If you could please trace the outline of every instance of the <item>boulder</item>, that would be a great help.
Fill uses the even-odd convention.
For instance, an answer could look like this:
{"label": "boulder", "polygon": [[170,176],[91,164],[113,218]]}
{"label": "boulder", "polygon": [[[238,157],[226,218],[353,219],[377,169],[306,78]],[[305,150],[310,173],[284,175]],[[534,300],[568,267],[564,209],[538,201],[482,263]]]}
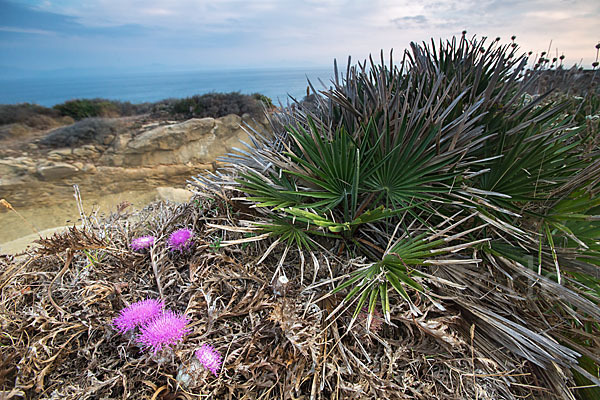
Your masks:
{"label": "boulder", "polygon": [[67,163],[56,162],[46,165],[39,166],[37,169],[37,172],[40,177],[45,180],[53,180],[60,179],[75,175],[79,170],[77,167]]}
{"label": "boulder", "polygon": [[271,131],[270,125],[266,116],[264,114],[261,118],[256,118],[247,113],[242,116],[242,120],[241,125],[244,126],[248,125],[252,129],[264,136],[268,136],[272,134]]}
{"label": "boulder", "polygon": [[110,146],[110,151],[115,152],[115,153],[122,152],[126,149],[128,144],[132,139],[132,135],[130,134],[122,134],[118,136],[117,136]]}
{"label": "boulder", "polygon": [[90,163],[85,163],[81,169],[84,172],[89,173],[87,172],[92,173],[96,171],[96,167],[94,164]]}

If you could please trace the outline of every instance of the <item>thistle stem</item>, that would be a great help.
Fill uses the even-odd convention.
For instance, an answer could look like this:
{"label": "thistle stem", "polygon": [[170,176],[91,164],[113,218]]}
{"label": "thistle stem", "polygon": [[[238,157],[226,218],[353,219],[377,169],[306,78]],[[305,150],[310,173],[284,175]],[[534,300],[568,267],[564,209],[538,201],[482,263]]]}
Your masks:
{"label": "thistle stem", "polygon": [[150,249],[151,262],[156,281],[159,293],[161,300],[165,301],[164,300],[163,290],[161,284],[160,277],[154,251],[155,248],[154,243]]}

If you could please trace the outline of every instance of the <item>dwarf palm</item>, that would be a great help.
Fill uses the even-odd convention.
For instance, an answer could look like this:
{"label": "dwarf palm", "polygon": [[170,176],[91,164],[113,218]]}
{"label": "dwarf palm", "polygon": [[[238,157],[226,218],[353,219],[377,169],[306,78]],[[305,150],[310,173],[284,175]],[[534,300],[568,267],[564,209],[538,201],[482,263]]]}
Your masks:
{"label": "dwarf palm", "polygon": [[[462,38],[438,45],[412,45],[412,53],[406,52],[399,68],[391,63],[348,65],[345,76],[338,76],[337,67],[332,90],[323,91],[315,108],[293,107],[276,114],[273,138],[255,137],[253,146],[229,158],[234,175],[197,177],[196,184],[221,189],[224,185],[241,192],[245,199],[256,206],[259,229],[307,252],[326,244],[343,257],[363,260],[361,267],[353,270],[354,262],[337,272],[345,279],[334,292],[348,291],[338,310],[352,302],[356,315],[366,304],[371,315],[376,307],[382,308],[389,323],[392,302],[405,301],[415,315],[421,312],[413,299],[424,296],[441,310],[450,304],[462,310],[467,321],[480,329],[478,343],[490,358],[498,358],[490,349],[499,344],[518,356],[546,370],[545,381],[550,386],[557,372],[549,366],[577,370],[580,375],[600,384],[596,373],[577,364],[582,353],[588,365],[600,365],[600,354],[589,336],[598,333],[600,321],[599,302],[597,201],[592,194],[600,178],[598,153],[583,150],[591,141],[578,125],[571,101],[551,101],[547,93],[534,99],[525,94],[537,75],[525,75],[526,57],[515,57],[516,47]],[[434,295],[446,298],[442,303],[434,299]]]}

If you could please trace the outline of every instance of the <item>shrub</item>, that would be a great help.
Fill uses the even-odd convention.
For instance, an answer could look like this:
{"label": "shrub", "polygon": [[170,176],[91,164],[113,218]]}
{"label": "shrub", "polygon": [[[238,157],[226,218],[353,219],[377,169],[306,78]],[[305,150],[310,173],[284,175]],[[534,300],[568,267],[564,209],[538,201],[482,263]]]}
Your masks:
{"label": "shrub", "polygon": [[103,143],[107,136],[116,134],[118,126],[118,122],[100,118],[88,118],[77,122],[69,126],[62,127],[54,130],[44,137],[40,142],[41,145],[52,148],[70,147],[74,147],[92,143]]}
{"label": "shrub", "polygon": [[185,118],[196,117],[212,117],[216,118],[231,114],[241,115],[247,113],[256,116],[260,116],[265,108],[273,108],[271,98],[260,94],[244,95],[237,92],[231,93],[212,93],[180,99],[167,99],[153,103],[135,103],[97,98],[93,99],[76,99],[67,101],[50,108],[28,103],[13,105],[0,105],[0,125],[16,123],[21,123],[34,128],[47,129],[57,125],[57,123],[49,118],[57,118],[64,116],[78,120],[95,117],[117,117],[138,115],[150,113],[160,117],[172,116]]}
{"label": "shrub", "polygon": [[112,117],[117,116],[118,112],[117,107],[111,102],[101,99],[77,99],[73,100],[70,100],[64,103],[53,106],[57,110],[63,115],[69,116],[77,120],[92,117]]}
{"label": "shrub", "polygon": [[273,103],[271,98],[262,94],[258,93],[254,93],[252,96],[257,100],[258,100],[264,104],[267,108],[271,109],[275,107]]}
{"label": "shrub", "polygon": [[3,125],[15,123],[20,123],[31,127],[44,129],[49,127],[49,123],[48,118],[56,118],[60,117],[60,113],[56,110],[35,104],[25,103],[12,105],[0,105],[0,125]]}
{"label": "shrub", "polygon": [[124,102],[97,98],[95,99],[80,99],[70,100],[64,103],[53,106],[62,115],[69,116],[77,120],[92,117],[115,117],[137,115],[149,112],[152,107],[152,103],[133,104],[129,102]]}
{"label": "shrub", "polygon": [[8,125],[4,125],[0,126],[0,141],[8,138],[21,137],[25,136],[29,133],[29,129],[25,125],[21,124],[12,124]]}
{"label": "shrub", "polygon": [[238,92],[230,93],[210,93],[202,95],[197,95],[190,97],[177,100],[169,100],[165,101],[170,107],[170,114],[177,116],[183,116],[187,118],[194,117],[200,118],[209,117],[218,118],[230,114],[242,115],[248,113],[254,116],[258,116],[264,111],[261,102],[267,101],[268,97],[260,98],[255,95],[245,95]]}

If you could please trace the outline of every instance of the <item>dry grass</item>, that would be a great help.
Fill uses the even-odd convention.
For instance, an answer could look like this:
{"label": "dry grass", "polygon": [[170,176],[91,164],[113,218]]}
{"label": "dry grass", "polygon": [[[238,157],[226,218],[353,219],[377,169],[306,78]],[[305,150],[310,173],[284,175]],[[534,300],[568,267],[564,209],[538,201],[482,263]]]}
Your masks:
{"label": "dry grass", "polygon": [[[344,261],[324,250],[312,260],[290,251],[282,264],[278,247],[257,265],[271,243],[267,240],[223,247],[218,244],[243,237],[241,233],[218,229],[213,226],[239,226],[253,216],[232,202],[198,198],[188,205],[154,204],[133,215],[121,209],[105,218],[87,217],[85,226],[40,241],[38,248],[20,256],[0,256],[0,313],[2,329],[0,356],[0,398],[55,399],[355,399],[436,399],[554,398],[549,388],[538,387],[533,366],[525,362],[500,363],[491,355],[504,349],[487,349],[478,342],[477,330],[457,308],[442,312],[430,308],[416,320],[403,304],[392,309],[392,326],[385,324],[381,330],[368,330],[360,319],[349,330],[350,310],[335,318],[326,319],[341,299],[327,296],[332,284],[319,285],[334,276]],[[113,329],[111,322],[123,306],[145,298],[159,298],[161,290],[167,306],[190,316],[192,333],[175,350],[173,357],[152,357]],[[224,357],[224,366],[217,379],[207,371],[193,369],[193,352],[205,342],[213,344]],[[183,253],[165,251],[168,233],[183,226],[196,231],[194,247]],[[131,238],[144,234],[154,234],[159,241],[153,252],[138,255],[128,249]],[[271,281],[278,266],[284,269],[290,283],[283,285]],[[300,269],[314,282],[300,281]]]}

